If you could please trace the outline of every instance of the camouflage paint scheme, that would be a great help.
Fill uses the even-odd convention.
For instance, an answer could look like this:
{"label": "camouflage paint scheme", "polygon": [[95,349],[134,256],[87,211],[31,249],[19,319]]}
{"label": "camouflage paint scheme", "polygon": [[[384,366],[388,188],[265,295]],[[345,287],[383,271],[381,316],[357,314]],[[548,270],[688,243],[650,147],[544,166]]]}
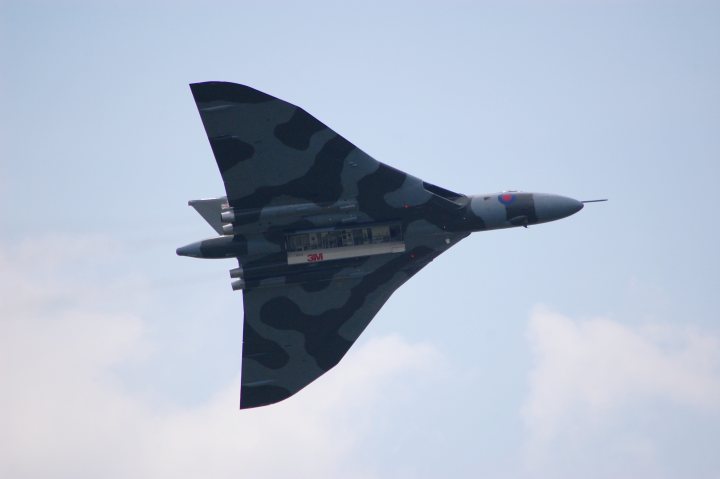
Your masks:
{"label": "camouflage paint scheme", "polygon": [[[531,225],[565,217],[583,208],[579,201],[556,195],[510,192],[473,196],[461,195],[430,184],[373,159],[301,108],[249,87],[226,82],[205,82],[190,85],[225,186],[226,197],[190,202],[221,235],[177,249],[179,255],[207,258],[238,258],[240,268],[232,275],[243,279],[244,317],[240,409],[268,405],[288,398],[336,365],[396,289],[443,252],[474,231]],[[388,223],[400,223],[406,251],[303,264],[288,265],[285,237],[289,233],[320,228]],[[231,212],[232,222],[219,220],[222,212]]]}

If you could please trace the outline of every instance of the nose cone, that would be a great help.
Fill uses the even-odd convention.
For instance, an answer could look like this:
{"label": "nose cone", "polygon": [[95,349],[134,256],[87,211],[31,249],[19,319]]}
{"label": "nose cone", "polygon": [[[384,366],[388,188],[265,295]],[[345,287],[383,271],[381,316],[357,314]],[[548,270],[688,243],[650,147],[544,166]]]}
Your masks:
{"label": "nose cone", "polygon": [[180,256],[185,256],[198,258],[202,258],[203,256],[201,249],[201,242],[195,242],[190,244],[189,244],[176,249],[176,254]]}
{"label": "nose cone", "polygon": [[560,219],[571,215],[579,211],[584,207],[583,203],[577,200],[559,195],[547,194],[534,194],[534,202],[536,214],[539,222],[546,222]]}

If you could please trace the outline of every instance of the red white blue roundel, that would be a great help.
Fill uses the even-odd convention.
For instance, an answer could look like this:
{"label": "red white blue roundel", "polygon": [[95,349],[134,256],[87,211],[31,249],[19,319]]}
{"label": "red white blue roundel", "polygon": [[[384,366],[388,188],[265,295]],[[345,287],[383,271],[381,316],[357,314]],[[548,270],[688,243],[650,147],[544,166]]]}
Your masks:
{"label": "red white blue roundel", "polygon": [[498,196],[498,198],[499,202],[505,205],[508,205],[514,202],[516,198],[516,194],[507,193],[503,193]]}

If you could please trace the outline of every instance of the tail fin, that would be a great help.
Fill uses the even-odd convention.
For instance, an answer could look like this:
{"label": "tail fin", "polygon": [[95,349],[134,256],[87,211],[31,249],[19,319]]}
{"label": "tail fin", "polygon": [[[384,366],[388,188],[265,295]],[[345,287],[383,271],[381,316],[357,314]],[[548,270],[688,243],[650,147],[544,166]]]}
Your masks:
{"label": "tail fin", "polygon": [[221,209],[228,207],[226,196],[218,198],[192,200],[188,202],[188,205],[193,207],[207,222],[218,234],[223,235],[221,216]]}

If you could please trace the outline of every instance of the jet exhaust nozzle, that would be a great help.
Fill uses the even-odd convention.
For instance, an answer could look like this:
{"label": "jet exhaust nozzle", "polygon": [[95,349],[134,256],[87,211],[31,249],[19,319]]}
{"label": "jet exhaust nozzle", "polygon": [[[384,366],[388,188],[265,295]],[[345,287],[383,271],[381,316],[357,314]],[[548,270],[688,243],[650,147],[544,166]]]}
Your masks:
{"label": "jet exhaust nozzle", "polygon": [[231,223],[235,221],[236,217],[234,210],[235,209],[229,209],[221,212],[221,221],[224,223]]}

